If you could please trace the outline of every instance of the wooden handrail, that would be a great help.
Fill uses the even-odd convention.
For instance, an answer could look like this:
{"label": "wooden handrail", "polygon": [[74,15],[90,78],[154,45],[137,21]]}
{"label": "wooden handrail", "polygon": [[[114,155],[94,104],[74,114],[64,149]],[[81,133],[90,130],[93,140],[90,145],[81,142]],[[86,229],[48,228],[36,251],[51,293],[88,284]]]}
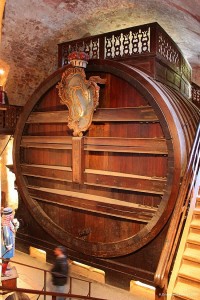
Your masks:
{"label": "wooden handrail", "polygon": [[163,248],[157,268],[154,278],[154,282],[156,287],[156,299],[160,299],[162,296],[162,299],[166,298],[167,285],[168,285],[170,273],[174,259],[180,240],[180,239],[187,215],[188,209],[194,188],[198,175],[200,171],[200,124],[199,124],[191,151],[189,161],[183,177],[179,192],[178,198],[174,209],[169,227]]}
{"label": "wooden handrail", "polygon": [[[22,263],[12,260],[8,261],[17,264],[37,270],[44,272],[44,286],[42,290],[28,289],[20,288],[16,288],[0,286],[0,290],[5,291],[11,291],[18,292],[22,293],[35,294],[39,296],[44,294],[44,299],[46,299],[46,295],[48,295],[52,296],[52,300],[56,299],[56,296],[63,296],[68,297],[74,299],[79,299],[98,300],[106,300],[105,298],[103,299],[104,298],[91,297],[91,281],[78,278],[77,277],[69,276],[69,291],[66,295],[66,293],[58,293],[47,291],[46,290],[46,283],[47,273],[51,273],[51,271],[44,269],[36,267],[26,264]],[[79,281],[88,283],[88,292],[87,296],[71,294],[72,288],[72,283],[74,279]],[[3,258],[0,258],[1,262]],[[1,263],[0,263],[1,266],[3,264]]]}
{"label": "wooden handrail", "polygon": [[0,104],[0,118],[1,122],[0,129],[0,135],[3,134],[13,134],[16,126],[17,121],[23,108],[22,106],[6,105],[4,105]]}
{"label": "wooden handrail", "polygon": [[15,292],[23,293],[40,295],[44,295],[44,296],[48,295],[52,296],[52,300],[57,298],[55,297],[57,296],[61,296],[68,297],[72,299],[79,299],[96,300],[106,300],[106,299],[87,296],[71,294],[67,293],[68,294],[62,293],[58,293],[45,291],[29,289],[19,288],[4,287],[0,287],[0,290],[4,291]]}

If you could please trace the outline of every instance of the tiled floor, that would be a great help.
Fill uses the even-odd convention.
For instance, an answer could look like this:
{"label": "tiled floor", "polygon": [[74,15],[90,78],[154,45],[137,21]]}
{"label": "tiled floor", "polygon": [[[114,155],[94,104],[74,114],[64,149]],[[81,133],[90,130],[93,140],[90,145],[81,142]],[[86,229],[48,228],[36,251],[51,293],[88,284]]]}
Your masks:
{"label": "tiled floor", "polygon": [[[91,285],[91,296],[95,297],[104,298],[108,300],[154,300],[154,291],[150,290],[146,288],[140,288],[135,285],[134,292],[130,292],[105,284],[93,281]],[[16,268],[18,274],[17,283],[17,288],[22,288],[42,290],[44,285],[43,278],[43,271],[36,269],[32,269],[12,262],[11,266]],[[46,270],[50,270],[51,265],[21,252],[17,251],[13,259],[14,261],[29,265]],[[74,294],[86,296],[88,289],[88,284],[82,282],[78,280],[74,280],[72,287],[72,293]],[[51,279],[50,274],[47,277],[47,290],[51,291]],[[28,294],[28,295],[31,300],[36,300],[38,297],[38,295]],[[70,275],[79,278],[84,278],[79,275],[75,274],[72,271]],[[42,300],[45,298],[41,295],[38,300]],[[48,295],[45,299],[49,300],[52,298]],[[68,291],[69,287],[67,284],[66,288],[66,292]],[[6,296],[3,297],[5,300]]]}

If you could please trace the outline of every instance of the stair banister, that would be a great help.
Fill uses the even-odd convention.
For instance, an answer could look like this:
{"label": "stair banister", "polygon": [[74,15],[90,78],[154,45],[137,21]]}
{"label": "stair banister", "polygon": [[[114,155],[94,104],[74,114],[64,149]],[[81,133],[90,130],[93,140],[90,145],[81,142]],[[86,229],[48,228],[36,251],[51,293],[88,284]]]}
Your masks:
{"label": "stair banister", "polygon": [[182,182],[180,187],[179,194],[177,200],[172,216],[167,234],[163,248],[157,268],[154,278],[154,282],[156,287],[156,294],[155,299],[167,299],[167,286],[169,281],[169,277],[177,247],[179,243],[182,231],[187,213],[188,207],[196,181],[198,174],[200,166],[200,124],[199,124],[194,141],[190,154],[189,162],[185,171]]}
{"label": "stair banister", "polygon": [[[97,300],[106,300],[105,298],[103,299],[104,298],[91,297],[91,281],[71,276],[69,276],[70,286],[69,292],[66,294],[57,293],[53,292],[46,291],[46,283],[47,273],[52,273],[48,270],[47,270],[30,265],[22,263],[12,260],[10,260],[10,262],[34,269],[39,270],[43,272],[44,276],[43,282],[44,286],[42,290],[37,290],[20,288],[16,288],[0,286],[0,290],[5,291],[10,291],[22,293],[34,294],[38,295],[38,300],[40,296],[40,295],[44,295],[44,299],[46,299],[47,294],[48,295],[52,296],[52,300],[56,300],[56,296],[63,296],[68,297],[72,299],[78,299]],[[73,279],[83,282],[89,283],[88,284],[88,291],[87,296],[77,295],[72,294],[72,285]],[[0,263],[1,266],[3,264],[1,263]]]}
{"label": "stair banister", "polygon": [[21,293],[41,295],[48,296],[52,296],[52,300],[56,299],[56,296],[61,296],[68,297],[72,299],[79,300],[77,299],[94,300],[107,300],[104,298],[100,298],[88,296],[78,295],[72,294],[58,293],[38,290],[30,289],[18,288],[4,287],[0,287],[1,290],[4,291],[14,292]]}

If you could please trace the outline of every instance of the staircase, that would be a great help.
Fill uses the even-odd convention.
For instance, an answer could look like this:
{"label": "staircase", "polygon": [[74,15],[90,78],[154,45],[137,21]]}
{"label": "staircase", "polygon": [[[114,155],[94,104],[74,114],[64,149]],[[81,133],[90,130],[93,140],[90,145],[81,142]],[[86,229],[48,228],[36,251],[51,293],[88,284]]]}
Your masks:
{"label": "staircase", "polygon": [[180,299],[195,300],[200,299],[200,195],[195,196],[191,203],[190,208],[181,241],[177,257],[172,273],[167,292],[167,299]]}
{"label": "staircase", "polygon": [[162,251],[158,265],[154,277],[155,289],[155,300],[166,300],[177,299],[195,300],[200,299],[200,123],[199,123],[187,166],[183,178],[179,193],[172,216]]}

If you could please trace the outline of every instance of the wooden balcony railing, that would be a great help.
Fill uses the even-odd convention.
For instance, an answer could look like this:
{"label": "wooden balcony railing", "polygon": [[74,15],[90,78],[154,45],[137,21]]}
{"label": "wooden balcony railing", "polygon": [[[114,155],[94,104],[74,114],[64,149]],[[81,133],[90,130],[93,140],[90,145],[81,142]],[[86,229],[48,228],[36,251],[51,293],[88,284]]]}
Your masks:
{"label": "wooden balcony railing", "polygon": [[22,108],[21,106],[5,105],[0,104],[0,135],[3,134],[7,135],[12,134],[13,134],[17,123],[17,121],[22,110]]}
{"label": "wooden balcony railing", "polygon": [[196,85],[198,84],[192,83],[192,101],[200,110],[200,86]]}
{"label": "wooden balcony railing", "polygon": [[188,80],[190,83],[191,79],[191,67],[183,56],[177,45],[157,22],[133,27],[98,35],[88,37],[72,41],[62,43],[58,45],[58,68],[68,64],[68,54],[74,51],[83,51],[87,53],[91,59],[125,60],[140,56],[155,56],[165,64],[181,76]]}
{"label": "wooden balcony railing", "polygon": [[[45,300],[47,295],[48,296],[52,296],[52,300],[56,300],[56,296],[60,296],[67,297],[71,299],[77,299],[98,300],[106,300],[106,298],[102,298],[92,297],[91,294],[91,286],[92,282],[87,280],[82,279],[70,276],[69,277],[69,290],[67,294],[60,293],[56,293],[51,291],[47,291],[47,273],[50,273],[50,271],[40,268],[25,264],[12,260],[10,260],[10,262],[16,264],[43,272],[43,290],[29,289],[13,287],[11,284],[7,284],[6,286],[2,285],[1,284],[0,289],[2,291],[0,294],[4,294],[10,292],[14,292],[30,294],[38,295],[38,300],[41,294],[42,296],[43,294],[43,299]],[[88,290],[85,291],[86,295],[78,295],[72,294],[72,289],[74,280],[86,283],[88,284]],[[0,258],[1,262],[3,258]]]}
{"label": "wooden balcony railing", "polygon": [[199,125],[194,142],[191,151],[189,160],[183,179],[180,189],[179,194],[174,210],[166,237],[164,246],[162,251],[157,269],[154,278],[156,289],[156,295],[155,299],[157,300],[162,298],[162,300],[167,299],[167,288],[176,253],[179,245],[180,239],[187,216],[188,209],[195,185],[197,184],[198,175],[200,171],[200,123]]}

